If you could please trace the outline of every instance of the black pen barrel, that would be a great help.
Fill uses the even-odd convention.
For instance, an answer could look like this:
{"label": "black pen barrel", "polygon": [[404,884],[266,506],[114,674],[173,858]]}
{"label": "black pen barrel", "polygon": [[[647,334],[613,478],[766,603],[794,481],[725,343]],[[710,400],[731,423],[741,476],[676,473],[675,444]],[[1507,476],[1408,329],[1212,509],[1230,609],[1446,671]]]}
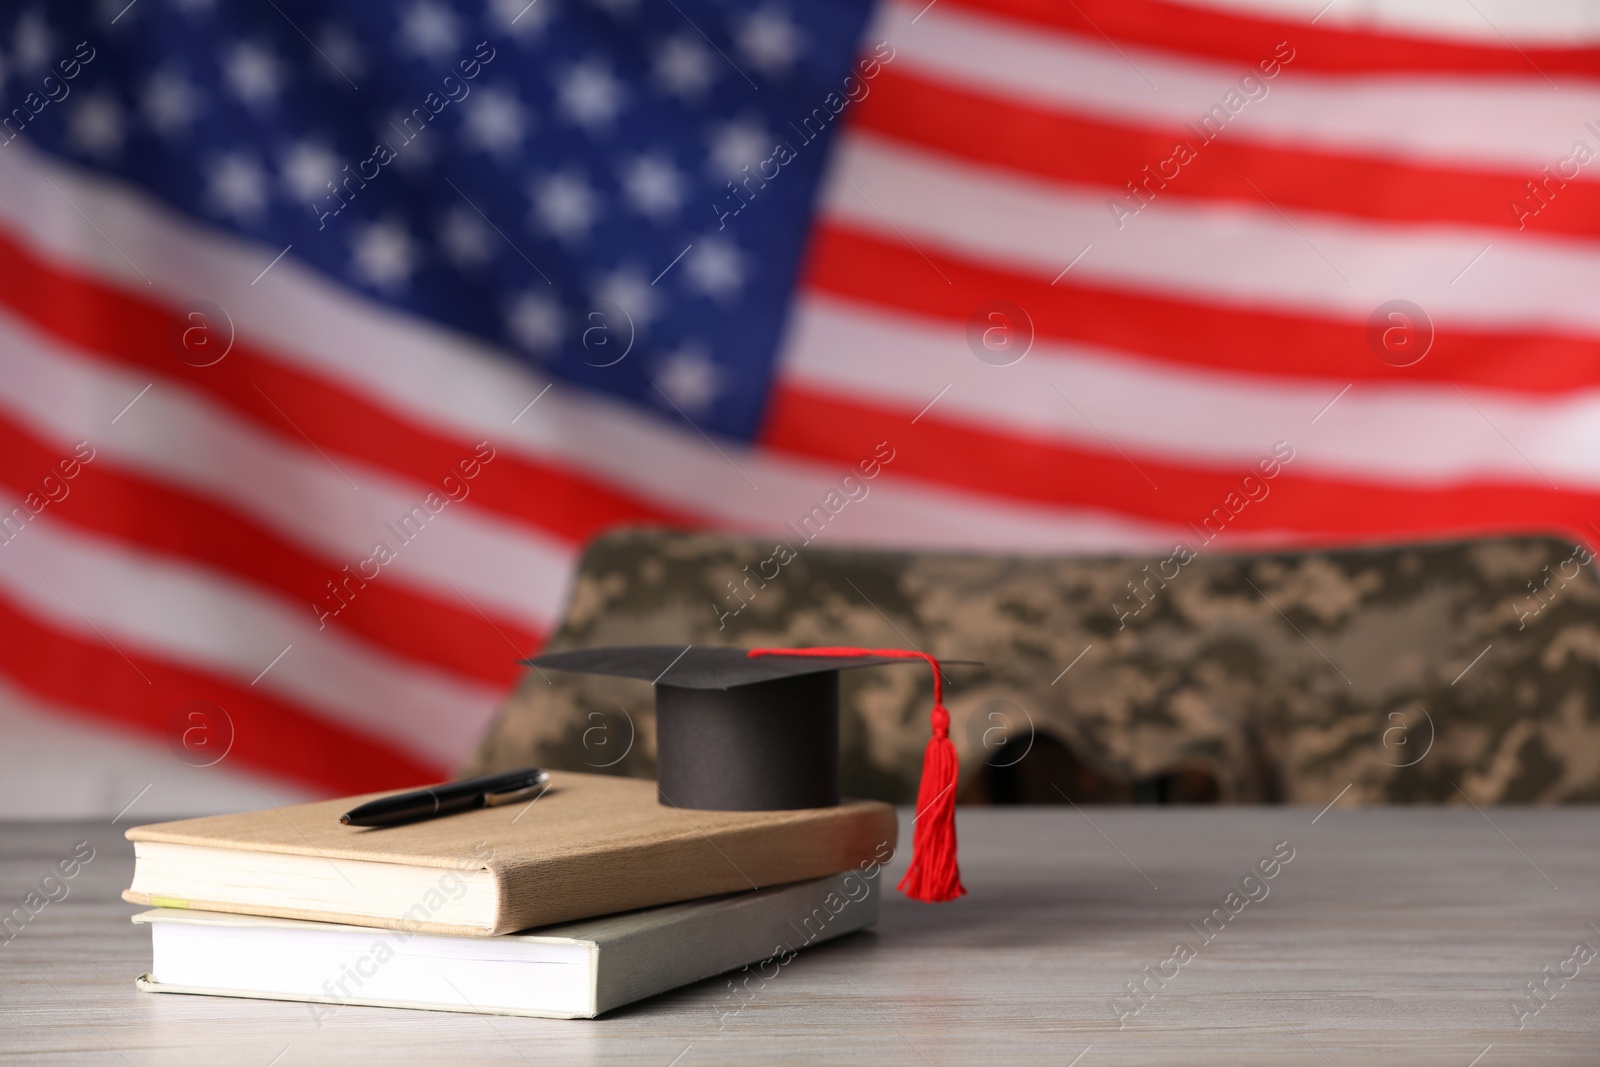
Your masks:
{"label": "black pen barrel", "polygon": [[449,790],[440,788],[421,791],[371,802],[360,806],[348,813],[343,821],[355,826],[380,826],[413,821],[463,811],[482,806],[483,798],[480,792],[461,790]]}
{"label": "black pen barrel", "polygon": [[519,770],[444,783],[437,786],[392,795],[360,805],[339,818],[342,824],[367,827],[396,825],[513,801],[548,782],[548,774],[537,768],[524,768]]}

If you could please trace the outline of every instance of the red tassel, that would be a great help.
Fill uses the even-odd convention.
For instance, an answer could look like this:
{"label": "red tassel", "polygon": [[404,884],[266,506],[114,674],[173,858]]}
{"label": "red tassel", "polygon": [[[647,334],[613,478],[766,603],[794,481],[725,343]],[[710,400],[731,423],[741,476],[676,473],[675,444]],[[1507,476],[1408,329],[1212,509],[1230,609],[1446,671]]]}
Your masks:
{"label": "red tassel", "polygon": [[779,655],[830,657],[873,656],[924,660],[933,668],[934,706],[931,715],[932,734],[924,754],[914,826],[911,864],[898,889],[908,897],[929,903],[945,902],[967,894],[959,875],[955,821],[955,792],[960,769],[956,749],[949,737],[950,716],[942,701],[942,680],[937,659],[927,653],[898,649],[871,649],[848,647],[793,649],[750,649],[748,656]]}

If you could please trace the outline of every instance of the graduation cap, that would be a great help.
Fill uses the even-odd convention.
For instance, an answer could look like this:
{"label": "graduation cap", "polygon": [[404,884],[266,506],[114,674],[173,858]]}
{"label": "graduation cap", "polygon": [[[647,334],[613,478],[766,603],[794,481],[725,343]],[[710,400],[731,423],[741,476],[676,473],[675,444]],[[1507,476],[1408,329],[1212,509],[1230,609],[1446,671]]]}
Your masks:
{"label": "graduation cap", "polygon": [[928,654],[910,650],[853,648],[757,649],[654,645],[587,649],[546,654],[523,662],[539,668],[644,680],[654,684],[656,705],[658,796],[661,803],[683,808],[721,810],[777,810],[833,806],[839,804],[839,671],[847,669],[920,660],[934,668],[932,735],[926,749],[914,824],[912,863],[899,888],[913,898],[935,903],[964,895],[957,866],[954,818],[958,760],[949,732],[950,717],[942,702],[942,682],[938,661]]}

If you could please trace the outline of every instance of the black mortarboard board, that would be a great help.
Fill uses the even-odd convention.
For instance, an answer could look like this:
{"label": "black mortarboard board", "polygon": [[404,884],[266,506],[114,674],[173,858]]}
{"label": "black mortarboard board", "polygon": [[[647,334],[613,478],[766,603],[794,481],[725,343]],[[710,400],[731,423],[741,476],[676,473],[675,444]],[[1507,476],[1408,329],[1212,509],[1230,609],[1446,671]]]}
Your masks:
{"label": "black mortarboard board", "polygon": [[[919,810],[916,851],[923,851],[922,831],[942,822],[948,829],[948,845],[935,845],[932,850],[948,856],[949,875],[931,895],[911,893],[921,899],[947,899],[962,892],[954,863],[954,786],[957,771],[937,662],[925,654],[896,649],[756,649],[659,645],[587,649],[543,655],[523,662],[539,668],[644,680],[655,684],[658,791],[660,802],[683,808],[721,810],[776,810],[833,806],[839,804],[839,670],[923,659],[935,668],[934,737],[929,746],[920,793]],[[930,805],[938,809],[936,817],[922,821]]]}
{"label": "black mortarboard board", "polygon": [[839,804],[839,670],[905,661],[888,657],[749,656],[743,648],[656,645],[589,649],[548,654],[528,662],[541,668],[644,680],[655,684],[658,782],[661,801],[686,808],[724,810],[773,810],[832,806]]}

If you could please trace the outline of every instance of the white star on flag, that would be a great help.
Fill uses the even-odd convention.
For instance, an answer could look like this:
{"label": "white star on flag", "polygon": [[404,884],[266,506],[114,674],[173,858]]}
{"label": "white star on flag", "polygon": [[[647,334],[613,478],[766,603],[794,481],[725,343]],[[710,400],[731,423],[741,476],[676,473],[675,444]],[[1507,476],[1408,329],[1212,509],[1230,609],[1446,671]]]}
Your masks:
{"label": "white star on flag", "polygon": [[175,70],[162,70],[151,76],[145,86],[141,101],[142,110],[151,127],[165,138],[187,133],[200,110],[199,95],[189,81]]}
{"label": "white star on flag", "polygon": [[669,159],[657,156],[645,156],[634,160],[625,166],[622,176],[623,191],[631,206],[640,213],[660,221],[676,213],[680,208],[685,195],[683,177]]}
{"label": "white star on flag", "polygon": [[561,306],[543,292],[527,292],[516,298],[506,313],[507,325],[512,337],[525,348],[539,355],[547,354],[558,345],[561,339],[563,314]]}
{"label": "white star on flag", "polygon": [[451,261],[462,267],[478,267],[489,261],[492,256],[494,236],[488,227],[476,213],[465,207],[455,206],[448,211],[440,227],[439,241]]}
{"label": "white star on flag", "polygon": [[693,288],[720,301],[736,296],[745,279],[743,258],[734,245],[724,238],[710,236],[696,242],[684,265],[690,283]]}
{"label": "white star on flag", "polygon": [[714,127],[711,135],[710,168],[729,180],[739,175],[745,166],[753,167],[772,153],[776,142],[762,125],[747,119],[741,119]]}
{"label": "white star on flag", "polygon": [[463,125],[467,141],[489,153],[499,155],[513,153],[520,149],[525,134],[532,125],[532,115],[521,103],[513,92],[493,87],[481,89],[467,100],[464,107]]}
{"label": "white star on flag", "polygon": [[209,170],[205,198],[216,210],[245,222],[254,221],[264,213],[268,201],[266,177],[260,165],[249,157],[238,153],[230,153],[215,161]]}
{"label": "white star on flag", "polygon": [[655,78],[667,91],[681,98],[693,101],[703,97],[716,79],[715,57],[701,42],[684,33],[665,40],[656,53],[653,68]]}
{"label": "white star on flag", "polygon": [[353,247],[353,262],[357,273],[379,288],[394,289],[406,284],[416,265],[416,251],[403,226],[397,222],[386,220],[366,225],[358,230]]}
{"label": "white star on flag", "polygon": [[80,100],[68,121],[68,140],[85,153],[96,156],[112,156],[121,150],[125,132],[122,110],[113,97],[101,93]]}
{"label": "white star on flag", "polygon": [[537,180],[530,191],[535,207],[535,220],[547,231],[568,242],[586,239],[599,211],[598,198],[583,177],[574,173],[552,174]]}
{"label": "white star on flag", "polygon": [[637,330],[644,331],[660,314],[660,301],[658,293],[642,270],[630,265],[605,275],[596,287],[596,294],[600,299],[612,302],[623,308],[632,320]]}
{"label": "white star on flag", "polygon": [[263,107],[272,105],[281,90],[282,75],[277,61],[270,52],[254,44],[244,43],[235,47],[225,61],[224,76],[236,95],[246,104],[253,107]]}
{"label": "white star on flag", "polygon": [[801,49],[801,34],[783,13],[769,8],[765,8],[745,18],[736,31],[736,41],[741,55],[760,70],[770,75],[782,74],[792,66]]}
{"label": "white star on flag", "polygon": [[409,51],[435,61],[448,60],[460,47],[460,35],[455,14],[436,3],[418,2],[412,4],[402,16],[399,35]]}
{"label": "white star on flag", "polygon": [[319,201],[330,193],[326,185],[339,174],[340,163],[331,151],[321,144],[302,142],[291,147],[279,168],[285,184],[297,199],[308,202]]}
{"label": "white star on flag", "polygon": [[558,108],[567,120],[591,132],[610,125],[614,121],[624,105],[625,92],[623,86],[602,63],[591,61],[571,68],[557,78],[556,85]]}
{"label": "white star on flag", "polygon": [[13,57],[19,70],[31,74],[48,63],[56,47],[46,24],[37,12],[28,12],[17,21],[14,31]]}
{"label": "white star on flag", "polygon": [[656,385],[677,406],[689,415],[702,415],[710,409],[722,387],[722,374],[707,354],[703,346],[697,343],[690,343],[670,354],[661,361],[654,379]]}
{"label": "white star on flag", "polygon": [[493,0],[492,6],[495,20],[503,31],[523,41],[538,36],[555,14],[554,0]]}

